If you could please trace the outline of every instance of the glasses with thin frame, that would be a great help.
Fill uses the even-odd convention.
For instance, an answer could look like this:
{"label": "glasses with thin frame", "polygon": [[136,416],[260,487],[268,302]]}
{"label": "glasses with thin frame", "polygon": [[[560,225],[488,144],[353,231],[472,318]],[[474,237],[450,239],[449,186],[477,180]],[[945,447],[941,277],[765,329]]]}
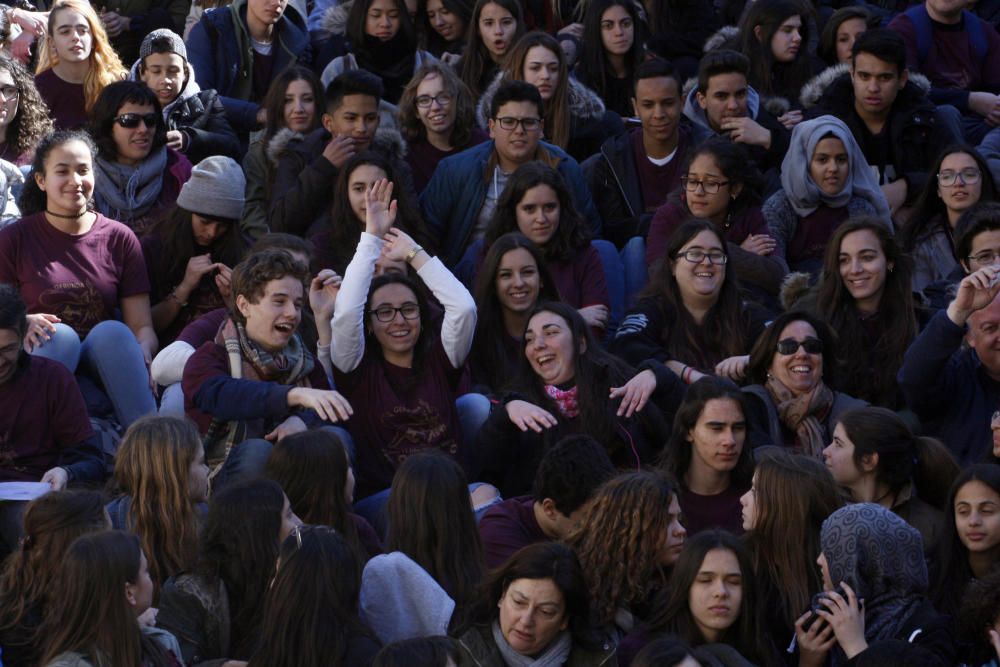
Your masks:
{"label": "glasses with thin frame", "polygon": [[541,126],[542,120],[536,117],[518,118],[517,117],[499,117],[495,119],[500,128],[506,131],[515,131],[519,124],[525,132],[537,131]]}
{"label": "glasses with thin frame", "polygon": [[414,320],[420,318],[420,308],[418,304],[414,303],[406,303],[399,307],[383,306],[370,310],[369,314],[373,315],[379,322],[387,323],[393,321],[398,313],[402,316],[404,320]]}
{"label": "glasses with thin frame", "polygon": [[992,265],[1000,261],[1000,249],[988,249],[979,252],[973,255],[969,255],[966,259],[981,266]]}
{"label": "glasses with thin frame", "polygon": [[980,170],[974,167],[971,167],[959,170],[945,170],[938,173],[937,178],[939,185],[945,187],[954,187],[960,180],[963,185],[973,185],[979,183],[982,175]]}
{"label": "glasses with thin frame", "polygon": [[453,99],[452,95],[443,92],[434,96],[426,95],[420,95],[416,97],[415,101],[417,108],[430,108],[435,101],[439,106],[444,107],[449,106]]}

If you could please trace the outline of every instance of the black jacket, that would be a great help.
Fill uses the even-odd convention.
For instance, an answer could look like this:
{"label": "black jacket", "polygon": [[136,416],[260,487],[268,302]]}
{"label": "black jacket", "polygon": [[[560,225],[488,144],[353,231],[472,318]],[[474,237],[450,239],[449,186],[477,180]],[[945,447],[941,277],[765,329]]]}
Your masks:
{"label": "black jacket", "polygon": [[227,119],[225,110],[217,91],[209,89],[200,91],[175,105],[168,114],[167,125],[169,130],[180,130],[186,137],[181,151],[193,165],[212,155],[223,155],[239,161],[242,157],[239,140]]}

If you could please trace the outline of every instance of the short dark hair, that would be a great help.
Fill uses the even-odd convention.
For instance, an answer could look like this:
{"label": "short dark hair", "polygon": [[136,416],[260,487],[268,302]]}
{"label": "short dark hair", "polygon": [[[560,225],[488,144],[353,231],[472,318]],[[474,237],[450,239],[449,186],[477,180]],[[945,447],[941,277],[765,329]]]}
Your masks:
{"label": "short dark hair", "polygon": [[23,338],[26,332],[27,326],[26,316],[27,312],[26,306],[17,289],[12,284],[0,283],[0,329],[12,329],[16,331],[19,338]]}
{"label": "short dark hair", "polygon": [[236,298],[242,294],[250,303],[255,303],[263,296],[267,283],[290,275],[302,282],[305,291],[308,275],[308,268],[293,258],[291,254],[283,250],[267,250],[251,254],[233,269],[231,281],[233,304],[231,311],[232,318],[241,324],[245,324],[245,318],[235,305]]}
{"label": "short dark hair", "polygon": [[632,92],[634,97],[638,82],[643,79],[656,78],[671,78],[676,82],[678,92],[682,92],[683,84],[679,73],[673,65],[668,61],[662,58],[654,58],[644,62],[638,66],[635,72],[633,80]]}
{"label": "short dark hair", "polygon": [[545,453],[540,462],[534,478],[533,495],[537,502],[548,498],[552,499],[557,510],[567,517],[586,503],[599,486],[615,475],[615,469],[604,447],[595,439],[588,435],[579,434],[565,437]]}
{"label": "short dark hair", "polygon": [[530,102],[536,105],[539,117],[544,117],[544,105],[538,89],[533,85],[521,80],[506,80],[501,83],[490,104],[490,117],[495,119],[501,107],[510,102]]}
{"label": "short dark hair", "polygon": [[[989,201],[981,201],[962,213],[956,224],[955,235],[956,256],[967,271],[968,257],[971,252],[974,238],[983,233],[989,231],[1000,230],[1000,203]],[[989,172],[983,172],[983,178],[987,177]]]}
{"label": "short dark hair", "polygon": [[896,67],[897,74],[901,75],[906,69],[906,45],[899,33],[893,30],[880,28],[867,30],[859,35],[852,46],[852,70],[857,57],[861,53],[869,54]]}
{"label": "short dark hair", "polygon": [[251,247],[249,251],[255,253],[271,249],[283,250],[289,252],[298,252],[311,258],[315,250],[314,244],[309,240],[297,235],[280,232],[269,232],[260,237]]}
{"label": "short dark hair", "polygon": [[724,49],[720,50],[710,51],[703,56],[700,62],[698,72],[698,91],[705,95],[707,91],[710,79],[715,76],[730,73],[737,73],[749,78],[750,62],[746,56],[736,51]]}
{"label": "short dark hair", "polygon": [[776,352],[781,333],[786,326],[798,321],[803,321],[813,327],[823,345],[823,382],[829,386],[836,384],[830,380],[835,379],[840,360],[837,354],[837,335],[825,321],[809,312],[792,310],[783,313],[774,319],[760,335],[750,352],[746,375],[749,382],[756,384],[765,384],[771,363]]}
{"label": "short dark hair", "polygon": [[362,69],[346,70],[332,80],[325,90],[325,108],[327,113],[334,113],[342,104],[343,98],[350,95],[365,95],[374,97],[378,104],[384,94],[384,87],[380,79],[372,73]]}
{"label": "short dark hair", "polygon": [[166,144],[166,124],[163,118],[161,106],[156,94],[144,83],[140,81],[123,80],[111,83],[103,89],[95,102],[90,114],[88,131],[94,139],[101,157],[111,161],[115,160],[118,152],[113,133],[113,126],[121,108],[128,103],[139,105],[149,105],[153,107],[156,119],[150,155]]}

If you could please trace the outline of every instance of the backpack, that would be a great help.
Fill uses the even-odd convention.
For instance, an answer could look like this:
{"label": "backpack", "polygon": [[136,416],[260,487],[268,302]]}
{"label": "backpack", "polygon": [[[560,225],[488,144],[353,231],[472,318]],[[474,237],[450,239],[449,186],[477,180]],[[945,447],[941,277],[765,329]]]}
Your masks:
{"label": "backpack", "polygon": [[[912,22],[916,31],[918,60],[918,69],[922,69],[923,64],[928,54],[930,46],[933,41],[933,29],[931,20],[926,9],[925,4],[922,2],[907,9],[904,13]],[[987,56],[988,44],[980,21],[977,16],[964,9],[962,13],[966,33],[971,43],[976,58],[981,61]]]}

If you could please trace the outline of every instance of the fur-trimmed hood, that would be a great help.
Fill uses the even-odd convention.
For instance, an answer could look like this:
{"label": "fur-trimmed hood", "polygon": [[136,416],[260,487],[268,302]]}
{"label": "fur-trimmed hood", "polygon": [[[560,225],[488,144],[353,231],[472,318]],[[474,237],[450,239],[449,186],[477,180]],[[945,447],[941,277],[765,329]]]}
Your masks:
{"label": "fur-trimmed hood", "polygon": [[[569,106],[571,117],[575,120],[587,121],[600,119],[606,111],[605,104],[597,94],[570,75],[568,88]],[[494,79],[482,94],[476,110],[476,123],[483,128],[487,128],[487,121],[489,117],[492,100],[503,80],[503,72],[498,72]]]}
{"label": "fur-trimmed hood", "polygon": [[334,35],[346,37],[347,33],[347,24],[348,16],[352,8],[354,0],[343,0],[335,5],[327,9],[322,16],[320,24],[320,32],[323,36],[328,37]]}
{"label": "fur-trimmed hood", "polygon": [[[850,73],[850,67],[846,62],[827,68],[812,78],[803,86],[800,97],[800,101],[804,109],[808,109],[816,105],[825,93],[838,79]],[[913,90],[924,96],[930,92],[931,84],[928,78],[921,73],[910,71],[908,85],[902,90],[907,91],[913,85]]]}
{"label": "fur-trimmed hood", "polygon": [[703,49],[704,53],[720,49],[735,49],[739,36],[739,28],[735,26],[723,26],[706,40]]}
{"label": "fur-trimmed hood", "polygon": [[[283,128],[272,137],[265,148],[265,154],[269,163],[274,166],[278,166],[281,156],[288,150],[296,150],[291,147],[292,142],[297,142],[301,145],[328,141],[328,134],[321,127],[306,135],[294,131],[289,128]],[[394,156],[399,159],[403,159],[407,152],[406,142],[397,128],[381,122],[370,148],[387,156]]]}

